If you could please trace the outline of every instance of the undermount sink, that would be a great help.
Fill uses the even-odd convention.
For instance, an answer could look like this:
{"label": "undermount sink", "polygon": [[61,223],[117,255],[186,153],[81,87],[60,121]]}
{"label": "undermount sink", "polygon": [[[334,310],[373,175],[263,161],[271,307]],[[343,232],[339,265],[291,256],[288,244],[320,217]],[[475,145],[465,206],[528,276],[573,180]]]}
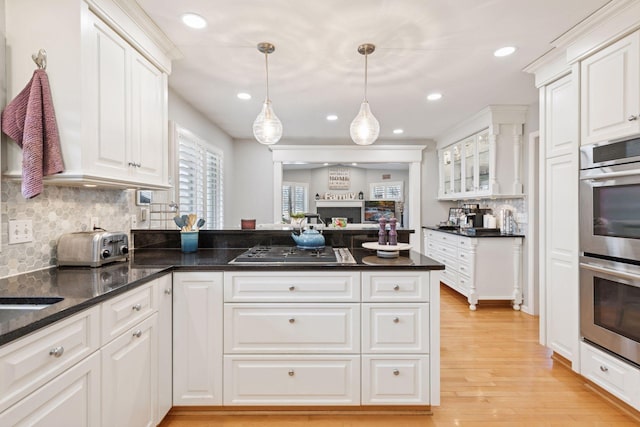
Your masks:
{"label": "undermount sink", "polygon": [[27,311],[40,310],[65,299],[61,297],[0,297],[0,310],[6,310]]}

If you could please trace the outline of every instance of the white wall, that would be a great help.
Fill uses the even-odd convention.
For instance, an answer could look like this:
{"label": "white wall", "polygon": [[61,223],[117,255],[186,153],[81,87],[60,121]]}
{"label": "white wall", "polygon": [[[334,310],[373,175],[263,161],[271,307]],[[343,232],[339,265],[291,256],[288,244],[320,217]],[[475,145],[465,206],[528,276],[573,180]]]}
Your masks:
{"label": "white wall", "polygon": [[[187,129],[223,152],[224,172],[223,180],[224,184],[224,218],[225,228],[235,225],[233,216],[234,194],[233,188],[235,163],[235,145],[233,139],[215,124],[209,120],[177,93],[169,88],[168,107],[168,118],[182,127]],[[167,195],[170,201],[173,195],[169,192]],[[154,200],[158,199],[154,195]]]}
{"label": "white wall", "polygon": [[241,219],[256,219],[257,224],[266,223],[273,223],[273,167],[272,154],[268,147],[252,140],[235,140],[235,161],[234,168],[228,175],[233,178],[233,197],[226,200],[233,200],[231,213],[225,221],[226,228],[239,228]]}
{"label": "white wall", "polygon": [[422,187],[422,195],[421,222],[423,226],[432,226],[436,225],[441,221],[445,221],[448,217],[449,208],[456,206],[456,202],[442,201],[437,201],[439,181],[438,166],[438,160],[436,147],[436,143],[432,141],[423,152],[422,165]]}

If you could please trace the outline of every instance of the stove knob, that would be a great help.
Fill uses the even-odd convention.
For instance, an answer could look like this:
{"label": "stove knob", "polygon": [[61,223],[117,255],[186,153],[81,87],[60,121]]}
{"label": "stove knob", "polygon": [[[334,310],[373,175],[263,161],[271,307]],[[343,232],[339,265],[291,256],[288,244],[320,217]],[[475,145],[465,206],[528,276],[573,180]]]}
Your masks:
{"label": "stove knob", "polygon": [[124,245],[120,247],[120,250],[121,254],[125,255],[128,254],[128,247],[125,245]]}
{"label": "stove knob", "polygon": [[102,251],[102,258],[108,258],[112,255],[111,254],[110,250],[106,249]]}

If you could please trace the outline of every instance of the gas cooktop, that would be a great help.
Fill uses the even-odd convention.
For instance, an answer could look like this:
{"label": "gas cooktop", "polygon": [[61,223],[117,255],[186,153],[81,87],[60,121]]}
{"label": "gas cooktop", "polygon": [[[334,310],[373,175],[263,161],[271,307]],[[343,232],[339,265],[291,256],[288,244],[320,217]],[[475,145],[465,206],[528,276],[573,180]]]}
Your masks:
{"label": "gas cooktop", "polygon": [[295,246],[272,246],[258,245],[246,251],[228,263],[231,264],[250,264],[254,265],[267,264],[347,264],[356,264],[355,260],[347,248],[335,248],[327,246],[317,249],[301,249]]}

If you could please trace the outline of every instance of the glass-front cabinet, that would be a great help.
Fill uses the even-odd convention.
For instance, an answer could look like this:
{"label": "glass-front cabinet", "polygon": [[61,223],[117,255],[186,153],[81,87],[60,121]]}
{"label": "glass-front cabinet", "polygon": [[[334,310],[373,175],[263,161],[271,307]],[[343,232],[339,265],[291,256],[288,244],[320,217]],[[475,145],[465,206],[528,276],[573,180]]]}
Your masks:
{"label": "glass-front cabinet", "polygon": [[489,168],[490,162],[489,152],[490,148],[488,133],[486,130],[441,150],[441,165],[442,169],[441,180],[440,198],[454,199],[488,195],[490,180]]}
{"label": "glass-front cabinet", "polygon": [[451,128],[437,139],[439,162],[439,180],[438,200],[476,200],[488,198],[515,198],[524,196],[524,187],[522,181],[523,135],[528,107],[523,105],[491,105]]}

